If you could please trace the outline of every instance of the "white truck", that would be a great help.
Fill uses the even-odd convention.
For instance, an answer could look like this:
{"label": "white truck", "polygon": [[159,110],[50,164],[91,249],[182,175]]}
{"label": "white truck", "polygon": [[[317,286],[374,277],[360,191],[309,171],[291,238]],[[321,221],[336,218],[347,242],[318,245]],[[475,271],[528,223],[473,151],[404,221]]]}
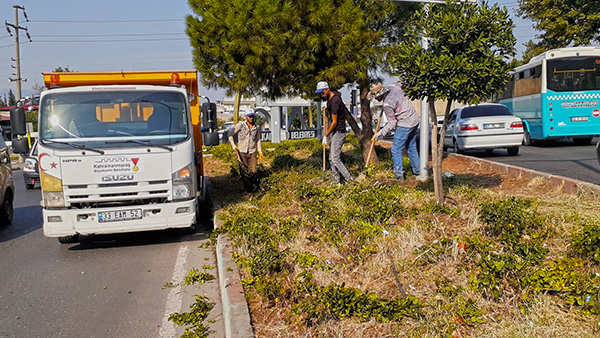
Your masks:
{"label": "white truck", "polygon": [[[194,231],[201,218],[210,218],[211,204],[202,163],[202,134],[210,140],[209,145],[218,144],[215,104],[209,102],[202,105],[204,128],[201,121],[196,70],[170,72],[61,73],[43,73],[47,89],[40,96],[38,158],[41,185],[44,235],[57,238],[62,243],[78,242],[80,235],[118,233],[177,228],[188,228]],[[24,137],[17,137],[12,140],[16,152],[26,153],[28,147]]]}

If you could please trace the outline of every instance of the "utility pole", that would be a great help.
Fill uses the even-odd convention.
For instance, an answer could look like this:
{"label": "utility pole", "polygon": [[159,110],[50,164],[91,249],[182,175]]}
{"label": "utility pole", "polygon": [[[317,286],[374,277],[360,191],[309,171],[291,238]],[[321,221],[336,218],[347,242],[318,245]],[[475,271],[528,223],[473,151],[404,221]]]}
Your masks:
{"label": "utility pole", "polygon": [[23,27],[19,26],[18,19],[18,15],[19,9],[23,11],[23,14],[27,22],[29,21],[27,15],[25,11],[25,7],[17,5],[13,5],[14,11],[14,22],[15,23],[11,24],[5,21],[5,25],[8,32],[12,37],[13,35],[9,27],[12,27],[15,33],[14,35],[15,39],[15,58],[13,59],[15,62],[15,67],[16,72],[12,74],[17,77],[14,79],[9,77],[9,82],[16,82],[16,96],[17,102],[22,98],[21,83],[28,80],[21,77],[20,60],[19,30],[25,30],[26,35],[30,42],[32,41],[27,27]]}

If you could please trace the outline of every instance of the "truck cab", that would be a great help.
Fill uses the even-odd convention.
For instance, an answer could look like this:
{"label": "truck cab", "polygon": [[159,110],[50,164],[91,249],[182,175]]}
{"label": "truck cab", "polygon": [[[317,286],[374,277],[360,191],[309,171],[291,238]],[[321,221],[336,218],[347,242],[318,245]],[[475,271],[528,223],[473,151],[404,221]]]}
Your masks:
{"label": "truck cab", "polygon": [[179,72],[81,73],[45,73],[44,78],[49,89],[41,94],[39,112],[38,162],[41,183],[44,235],[57,238],[62,243],[76,242],[81,235],[116,233],[177,228],[194,229],[200,218],[210,217],[210,199],[202,165],[202,143],[198,89],[195,71]]}

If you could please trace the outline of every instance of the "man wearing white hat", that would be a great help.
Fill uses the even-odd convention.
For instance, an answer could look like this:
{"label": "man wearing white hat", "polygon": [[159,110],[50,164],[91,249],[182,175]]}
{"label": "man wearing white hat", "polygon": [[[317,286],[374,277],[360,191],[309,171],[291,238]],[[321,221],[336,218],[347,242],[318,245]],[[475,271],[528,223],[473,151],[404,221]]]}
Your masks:
{"label": "man wearing white hat", "polygon": [[333,179],[334,183],[342,183],[340,175],[342,176],[345,182],[352,181],[351,175],[341,160],[341,151],[346,133],[346,108],[341,97],[341,92],[331,90],[327,82],[323,81],[317,83],[317,89],[315,93],[320,95],[322,99],[327,100],[327,105],[326,112],[332,123],[326,131],[323,138],[323,145],[327,145],[328,142],[327,137],[331,134],[330,161],[333,174]]}
{"label": "man wearing white hat", "polygon": [[400,181],[404,181],[404,177],[402,161],[402,156],[404,148],[406,147],[412,170],[415,175],[419,175],[419,157],[416,145],[417,140],[419,123],[420,119],[410,101],[403,91],[400,83],[393,84],[388,87],[384,87],[381,83],[372,84],[368,97],[370,99],[374,98],[379,101],[383,101],[383,109],[388,121],[386,125],[374,135],[372,141],[375,142],[378,138],[387,134],[392,130],[395,129],[393,144],[391,149],[393,162],[394,177]]}
{"label": "man wearing white hat", "polygon": [[[255,112],[252,110],[245,114],[245,120],[237,123],[228,138],[233,150],[239,154],[239,158],[243,169],[250,173],[255,173],[257,170],[257,158],[262,160],[261,137],[261,132],[260,127],[255,124]],[[238,145],[235,144],[234,136],[237,136],[238,140]]]}

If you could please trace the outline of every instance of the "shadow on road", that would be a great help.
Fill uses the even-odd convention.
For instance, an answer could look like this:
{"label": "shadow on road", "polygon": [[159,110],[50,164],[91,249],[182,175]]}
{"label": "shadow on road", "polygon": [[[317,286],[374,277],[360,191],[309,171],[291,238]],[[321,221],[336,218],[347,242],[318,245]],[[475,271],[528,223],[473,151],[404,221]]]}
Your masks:
{"label": "shadow on road", "polygon": [[28,234],[42,227],[41,210],[41,206],[28,206],[24,207],[18,207],[14,209],[13,221],[11,225],[0,225],[0,242],[5,242]]}
{"label": "shadow on road", "polygon": [[74,244],[67,249],[76,251],[81,250],[89,250],[104,249],[128,247],[158,245],[171,243],[192,242],[207,239],[212,231],[199,231],[194,234],[186,234],[182,229],[169,229],[167,230],[152,231],[118,234],[82,236],[79,243]]}

